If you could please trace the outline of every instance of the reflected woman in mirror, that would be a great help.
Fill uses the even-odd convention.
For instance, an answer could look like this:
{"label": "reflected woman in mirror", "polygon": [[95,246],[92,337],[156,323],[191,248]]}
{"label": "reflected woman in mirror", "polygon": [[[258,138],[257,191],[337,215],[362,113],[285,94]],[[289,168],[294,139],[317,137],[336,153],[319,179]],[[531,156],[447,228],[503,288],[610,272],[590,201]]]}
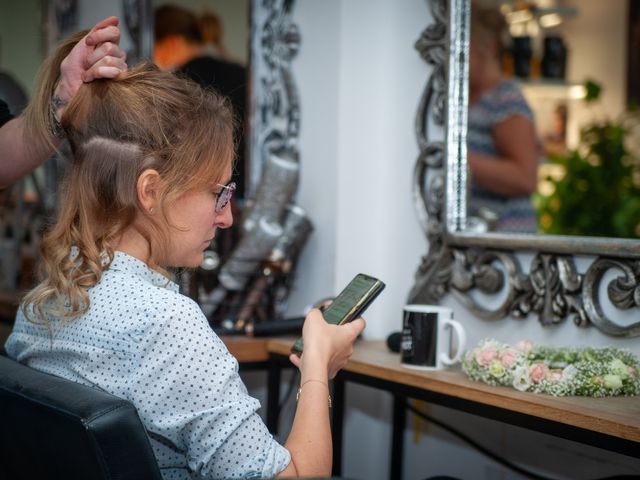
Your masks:
{"label": "reflected woman in mirror", "polygon": [[[202,25],[195,14],[189,10],[180,6],[167,4],[156,8],[154,12],[154,61],[160,68],[174,71],[189,78],[202,86],[213,88],[219,93],[231,100],[235,113],[240,121],[244,122],[247,86],[247,72],[245,67],[226,58],[211,55],[202,30]],[[245,199],[245,169],[243,124],[241,124],[238,134],[238,158],[234,180],[237,185],[236,198]]]}
{"label": "reflected woman in mirror", "polygon": [[[327,477],[331,474],[332,444],[329,417],[330,400],[328,382],[348,362],[354,342],[365,326],[362,318],[343,326],[327,324],[318,309],[311,310],[303,326],[304,354],[290,359],[300,371],[301,379],[295,418],[284,446],[272,437],[258,413],[260,402],[250,396],[238,373],[238,363],[209,324],[199,305],[180,293],[167,269],[197,267],[203,261],[203,252],[216,235],[233,224],[230,201],[236,186],[231,180],[235,152],[233,115],[228,98],[145,62],[113,78],[82,84],[62,115],[61,123],[74,153],[62,193],[57,219],[42,241],[41,283],[26,296],[5,347],[9,356],[33,368],[103,390],[134,403],[147,432],[164,479],[271,478],[275,476]],[[45,72],[51,80],[56,77],[57,69]]]}
{"label": "reflected woman in mirror", "polygon": [[536,191],[538,160],[541,154],[541,148],[535,132],[533,113],[516,83],[503,75],[501,67],[502,39],[507,26],[503,15],[496,9],[483,7],[473,2],[471,14],[471,34],[469,66],[468,162],[472,181],[470,207],[472,215],[489,219],[490,230],[524,233],[535,233],[537,229],[536,216],[529,196]]}

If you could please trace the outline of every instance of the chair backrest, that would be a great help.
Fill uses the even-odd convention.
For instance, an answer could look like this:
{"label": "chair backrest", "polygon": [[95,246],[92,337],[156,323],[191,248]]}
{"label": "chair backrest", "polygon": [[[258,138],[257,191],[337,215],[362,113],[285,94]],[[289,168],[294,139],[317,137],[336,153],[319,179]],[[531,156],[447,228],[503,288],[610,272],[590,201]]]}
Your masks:
{"label": "chair backrest", "polygon": [[130,402],[99,390],[34,370],[6,357],[0,356],[0,478],[13,479],[65,479],[122,480],[161,479],[160,472],[143,425],[134,407]]}

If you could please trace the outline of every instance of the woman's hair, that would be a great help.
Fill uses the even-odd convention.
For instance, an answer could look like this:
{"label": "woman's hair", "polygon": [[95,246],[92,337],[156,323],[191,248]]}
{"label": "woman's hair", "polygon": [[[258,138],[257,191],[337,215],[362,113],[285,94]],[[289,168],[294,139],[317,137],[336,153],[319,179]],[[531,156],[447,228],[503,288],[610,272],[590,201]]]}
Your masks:
{"label": "woman's hair", "polygon": [[60,76],[60,66],[63,60],[78,42],[88,34],[88,29],[73,34],[63,41],[51,55],[45,59],[39,71],[34,92],[31,100],[24,111],[25,125],[24,133],[25,137],[24,144],[29,148],[37,148],[37,151],[46,150],[52,151],[57,149],[51,138],[52,126],[50,114],[50,107],[53,93]]}
{"label": "woman's hair", "polygon": [[187,9],[179,6],[171,5],[164,5],[157,8],[154,13],[154,36],[155,42],[159,42],[170,36],[179,36],[194,44],[199,45],[203,43],[203,39],[196,15]]}
{"label": "woman's hair", "polygon": [[507,30],[507,23],[503,14],[496,8],[485,6],[478,2],[472,2],[471,13],[471,41],[485,48],[494,42],[496,49],[496,53],[500,54],[506,42],[504,37]]}
{"label": "woman's hair", "polygon": [[[69,140],[73,156],[68,174],[61,186],[58,216],[51,229],[44,236],[41,246],[41,283],[27,295],[24,302],[26,315],[28,304],[33,307],[35,315],[46,322],[46,311],[69,319],[78,316],[89,308],[88,289],[96,284],[113,257],[114,244],[126,229],[136,228],[149,244],[148,265],[157,269],[156,259],[166,258],[167,233],[172,226],[164,214],[166,207],[185,193],[211,187],[222,180],[235,155],[234,132],[235,123],[229,101],[189,80],[158,69],[152,63],[144,62],[122,73],[115,79],[100,79],[82,85],[65,110],[61,122]],[[136,185],[140,174],[149,168],[159,172],[160,181],[156,192],[159,205],[157,216],[146,216],[147,222],[134,222],[143,209],[139,203]]]}

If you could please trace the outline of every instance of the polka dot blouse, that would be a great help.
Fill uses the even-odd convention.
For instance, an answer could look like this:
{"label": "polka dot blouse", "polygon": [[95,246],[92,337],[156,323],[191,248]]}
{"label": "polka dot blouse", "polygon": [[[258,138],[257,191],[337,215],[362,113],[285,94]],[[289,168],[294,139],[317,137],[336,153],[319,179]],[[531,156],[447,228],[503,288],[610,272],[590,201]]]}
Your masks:
{"label": "polka dot blouse", "polygon": [[207,319],[194,301],[178,293],[178,286],[136,259],[117,251],[113,261],[97,285],[89,290],[91,304],[87,313],[63,325],[58,318],[52,319],[53,342],[46,327],[27,321],[20,309],[14,328],[4,347],[11,357],[36,369],[104,390],[131,401],[135,405],[148,433],[164,479],[221,478],[272,478],[290,463],[290,453],[274,440],[257,413],[259,401],[249,396],[238,374],[238,363],[209,326]]}

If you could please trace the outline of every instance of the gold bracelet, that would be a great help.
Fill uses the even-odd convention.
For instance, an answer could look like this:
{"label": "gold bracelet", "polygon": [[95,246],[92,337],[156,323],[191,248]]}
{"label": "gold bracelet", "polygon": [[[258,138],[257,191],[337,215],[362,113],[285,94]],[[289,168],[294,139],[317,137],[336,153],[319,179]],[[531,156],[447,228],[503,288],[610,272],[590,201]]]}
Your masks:
{"label": "gold bracelet", "polygon": [[[309,379],[307,380],[301,384],[296,395],[296,401],[300,400],[299,399],[304,385],[310,382],[317,382],[322,384],[328,388],[326,389],[330,389],[327,383],[319,380],[313,379]],[[332,409],[332,398],[330,394],[328,396],[328,407]]]}

